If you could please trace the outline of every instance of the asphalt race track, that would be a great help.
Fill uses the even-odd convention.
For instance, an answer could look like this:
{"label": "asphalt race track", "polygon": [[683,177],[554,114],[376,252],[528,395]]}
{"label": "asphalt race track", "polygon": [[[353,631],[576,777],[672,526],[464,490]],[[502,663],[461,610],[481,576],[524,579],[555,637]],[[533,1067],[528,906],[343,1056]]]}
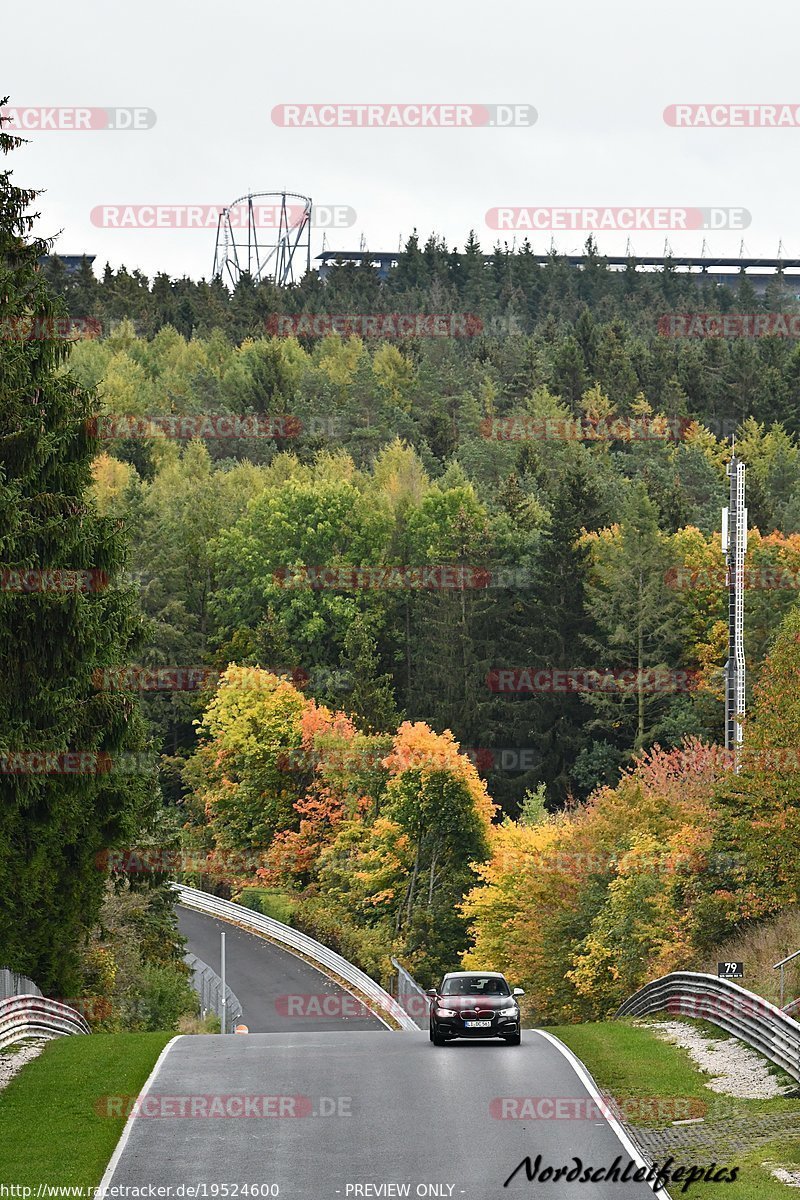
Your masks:
{"label": "asphalt race track", "polygon": [[[493,1042],[432,1046],[426,1032],[286,1032],[241,1036],[183,1036],[170,1045],[141,1103],[143,1107],[128,1126],[114,1170],[104,1181],[113,1186],[184,1185],[183,1196],[209,1197],[242,1196],[241,1185],[259,1185],[259,1196],[277,1195],[283,1200],[329,1200],[402,1195],[494,1200],[511,1195],[560,1200],[643,1200],[654,1195],[648,1183],[529,1182],[523,1168],[506,1188],[502,1184],[526,1156],[542,1155],[541,1167],[572,1166],[575,1155],[591,1168],[610,1167],[618,1155],[626,1166],[630,1154],[597,1111],[580,1119],[536,1120],[496,1119],[500,1097],[589,1097],[586,1088],[568,1060],[541,1033],[525,1030],[521,1048]],[[194,1116],[180,1116],[178,1105],[199,1104]]]}
{"label": "asphalt race track", "polygon": [[342,1030],[378,1030],[388,1033],[386,1025],[364,1010],[359,1001],[305,961],[257,936],[230,924],[178,905],[179,928],[188,940],[188,949],[219,973],[220,969],[220,931],[226,932],[226,981],[241,1003],[243,1011],[242,1021],[252,1033],[296,1031],[300,1032]]}

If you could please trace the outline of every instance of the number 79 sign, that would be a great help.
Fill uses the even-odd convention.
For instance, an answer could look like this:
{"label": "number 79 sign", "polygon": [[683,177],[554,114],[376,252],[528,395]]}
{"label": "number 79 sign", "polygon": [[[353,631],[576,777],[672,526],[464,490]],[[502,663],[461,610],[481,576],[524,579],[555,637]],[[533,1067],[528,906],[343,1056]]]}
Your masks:
{"label": "number 79 sign", "polygon": [[744,962],[718,962],[718,977],[730,979],[740,979],[744,977]]}

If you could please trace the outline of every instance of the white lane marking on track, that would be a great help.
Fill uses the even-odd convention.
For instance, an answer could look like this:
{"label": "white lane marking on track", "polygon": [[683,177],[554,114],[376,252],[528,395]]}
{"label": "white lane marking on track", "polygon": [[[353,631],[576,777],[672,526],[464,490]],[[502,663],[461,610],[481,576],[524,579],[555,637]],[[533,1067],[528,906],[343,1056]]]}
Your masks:
{"label": "white lane marking on track", "polygon": [[[130,1136],[138,1111],[135,1105],[128,1117],[119,1140],[98,1187],[95,1200],[102,1200],[112,1180],[114,1173]],[[187,1035],[177,1035],[166,1044],[160,1054],[138,1097],[141,1100],[148,1094],[164,1060],[168,1053],[178,1040]]]}
{"label": "white lane marking on track", "polygon": [[[568,1046],[555,1036],[543,1030],[534,1030],[533,1032],[549,1041],[566,1059],[589,1092],[593,1100],[605,1109],[607,1105],[602,1096],[595,1081],[583,1063]],[[652,1164],[647,1162],[639,1149],[630,1137],[624,1127],[613,1114],[609,1114],[605,1123],[611,1128],[630,1157],[639,1166],[649,1170]],[[664,1188],[660,1188],[652,1194],[661,1200],[672,1200],[669,1194]]]}

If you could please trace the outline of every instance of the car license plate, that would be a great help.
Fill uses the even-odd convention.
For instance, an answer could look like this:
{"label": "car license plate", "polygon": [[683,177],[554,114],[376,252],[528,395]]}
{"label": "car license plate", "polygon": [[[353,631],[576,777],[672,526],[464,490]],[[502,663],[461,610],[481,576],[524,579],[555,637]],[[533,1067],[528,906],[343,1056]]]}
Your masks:
{"label": "car license plate", "polygon": [[490,1028],[492,1023],[491,1020],[466,1020],[464,1024],[466,1028]]}

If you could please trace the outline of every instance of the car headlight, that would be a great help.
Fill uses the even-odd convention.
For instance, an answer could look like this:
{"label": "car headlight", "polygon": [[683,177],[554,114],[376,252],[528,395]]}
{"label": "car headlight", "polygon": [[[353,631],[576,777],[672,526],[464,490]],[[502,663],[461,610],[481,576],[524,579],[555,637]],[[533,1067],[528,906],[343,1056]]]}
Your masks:
{"label": "car headlight", "polygon": [[442,1008],[437,1008],[437,1016],[446,1017],[454,1017],[457,1015],[456,1011],[450,1009]]}
{"label": "car headlight", "polygon": [[500,1010],[498,1015],[502,1017],[514,1017],[518,1015],[518,1010],[517,1006],[514,1006],[506,1008]]}

